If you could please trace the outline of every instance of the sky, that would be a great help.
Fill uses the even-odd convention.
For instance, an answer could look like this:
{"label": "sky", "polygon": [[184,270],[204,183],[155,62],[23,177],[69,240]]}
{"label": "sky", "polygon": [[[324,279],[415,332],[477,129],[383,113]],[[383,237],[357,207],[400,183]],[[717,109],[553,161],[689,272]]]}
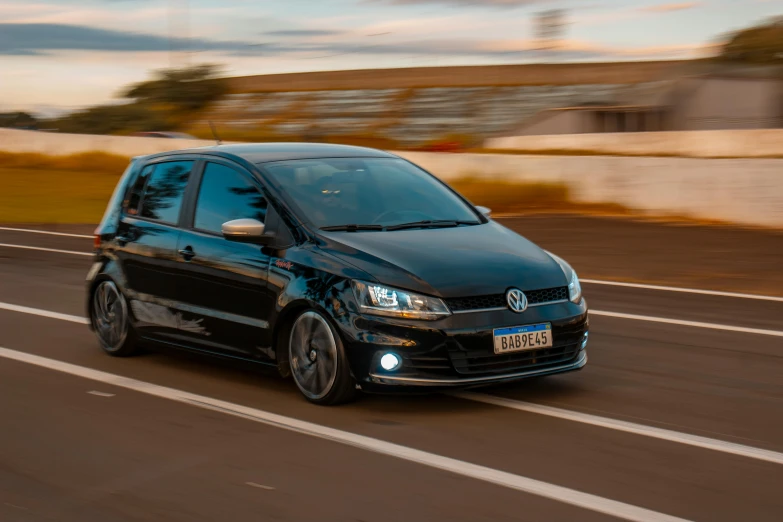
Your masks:
{"label": "sky", "polygon": [[[692,58],[707,55],[723,36],[783,12],[783,0],[227,0],[1,0],[0,5],[0,110],[29,110],[45,115],[102,103],[115,102],[123,86],[146,79],[152,70],[198,63],[221,63],[225,74],[236,75],[394,67],[530,63],[545,61],[608,61]],[[542,51],[535,27],[536,14],[549,9],[562,9],[566,20],[555,52]]]}

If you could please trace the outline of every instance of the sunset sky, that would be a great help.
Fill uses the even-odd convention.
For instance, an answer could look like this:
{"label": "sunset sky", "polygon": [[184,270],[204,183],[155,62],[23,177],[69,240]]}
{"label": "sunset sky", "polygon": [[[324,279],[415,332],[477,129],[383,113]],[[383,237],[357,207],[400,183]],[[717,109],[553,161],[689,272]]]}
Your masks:
{"label": "sunset sky", "polygon": [[669,2],[650,0],[240,0],[3,0],[0,4],[0,111],[21,109],[48,112],[110,101],[122,86],[144,79],[150,70],[188,63],[223,63],[226,73],[237,75],[361,68],[533,62],[544,59],[535,47],[534,14],[548,8],[565,8],[569,19],[557,59],[565,61],[601,61],[701,57],[721,35],[783,13],[783,0],[713,0]]}

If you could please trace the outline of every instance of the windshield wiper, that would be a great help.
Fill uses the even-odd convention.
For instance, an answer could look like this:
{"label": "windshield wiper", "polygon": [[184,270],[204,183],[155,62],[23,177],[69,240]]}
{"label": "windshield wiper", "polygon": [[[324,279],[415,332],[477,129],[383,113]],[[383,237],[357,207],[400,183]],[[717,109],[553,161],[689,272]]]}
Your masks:
{"label": "windshield wiper", "polygon": [[386,230],[390,231],[414,228],[437,227],[441,228],[454,227],[462,225],[477,225],[481,223],[477,221],[444,220],[424,220],[415,222],[399,224],[386,227]]}
{"label": "windshield wiper", "polygon": [[321,227],[320,230],[325,231],[347,231],[351,232],[362,231],[383,231],[384,227],[380,225],[370,224],[348,224],[344,225],[340,225]]}

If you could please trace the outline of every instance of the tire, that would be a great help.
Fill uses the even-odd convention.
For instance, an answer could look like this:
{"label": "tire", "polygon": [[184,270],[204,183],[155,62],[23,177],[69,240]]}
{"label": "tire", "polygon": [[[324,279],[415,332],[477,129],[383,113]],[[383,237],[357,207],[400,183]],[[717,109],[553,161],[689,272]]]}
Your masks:
{"label": "tire", "polygon": [[106,279],[100,281],[95,287],[91,296],[90,317],[91,322],[102,349],[110,355],[118,357],[126,357],[138,353],[139,347],[135,333],[130,323],[129,307],[126,299],[113,281]]}
{"label": "tire", "polygon": [[351,374],[344,348],[340,337],[327,317],[313,309],[307,309],[297,316],[292,325],[288,341],[288,353],[292,376],[300,391],[309,402],[321,405],[336,405],[352,401],[357,396],[356,383]]}

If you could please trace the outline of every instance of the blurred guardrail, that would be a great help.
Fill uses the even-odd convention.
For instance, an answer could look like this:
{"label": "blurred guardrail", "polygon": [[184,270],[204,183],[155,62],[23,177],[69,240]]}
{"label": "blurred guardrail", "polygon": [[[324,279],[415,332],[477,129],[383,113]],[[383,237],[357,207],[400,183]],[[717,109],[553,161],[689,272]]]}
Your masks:
{"label": "blurred guardrail", "polygon": [[[398,152],[402,156],[421,165],[446,181],[469,177],[477,179],[498,180],[519,183],[547,183],[564,185],[573,201],[581,203],[615,204],[638,212],[664,216],[669,215],[755,226],[783,228],[783,158],[765,158],[757,151],[777,149],[783,141],[783,131],[717,131],[670,133],[655,133],[659,139],[656,143],[654,135],[625,135],[636,141],[633,150],[636,155],[647,149],[658,156],[618,155],[618,147],[632,141],[622,141],[606,155],[534,154],[461,154],[414,152]],[[214,144],[210,141],[61,134],[0,129],[0,151],[64,155],[95,151],[131,156]],[[749,157],[722,159],[700,157],[692,151],[717,151],[717,145],[698,145],[696,135],[704,139],[718,138],[724,156],[741,156],[741,143],[747,148]],[[671,156],[696,156],[692,157],[666,157],[660,146],[667,143],[680,153],[669,152]],[[694,144],[692,150],[679,143],[678,139]],[[569,138],[563,135],[536,138]],[[651,147],[646,149],[640,145],[646,143]]]}

